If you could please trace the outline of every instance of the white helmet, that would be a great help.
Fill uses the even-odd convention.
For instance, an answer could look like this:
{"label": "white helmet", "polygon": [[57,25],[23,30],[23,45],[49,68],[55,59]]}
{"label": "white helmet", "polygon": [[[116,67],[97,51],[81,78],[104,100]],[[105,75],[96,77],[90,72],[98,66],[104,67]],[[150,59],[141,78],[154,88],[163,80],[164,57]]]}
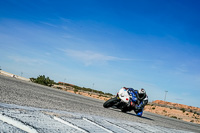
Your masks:
{"label": "white helmet", "polygon": [[141,98],[141,100],[145,98],[146,96],[146,92],[142,87],[139,91],[138,89],[138,96],[140,100]]}

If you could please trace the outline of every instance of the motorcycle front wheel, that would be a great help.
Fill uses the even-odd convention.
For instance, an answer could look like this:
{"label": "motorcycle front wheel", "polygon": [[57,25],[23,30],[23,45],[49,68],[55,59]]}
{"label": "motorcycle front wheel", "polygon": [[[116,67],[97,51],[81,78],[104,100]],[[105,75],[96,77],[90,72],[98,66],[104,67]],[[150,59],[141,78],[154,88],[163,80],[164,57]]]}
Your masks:
{"label": "motorcycle front wheel", "polygon": [[112,98],[106,101],[103,105],[104,108],[108,108],[113,106],[115,104],[121,100],[116,97],[114,98]]}

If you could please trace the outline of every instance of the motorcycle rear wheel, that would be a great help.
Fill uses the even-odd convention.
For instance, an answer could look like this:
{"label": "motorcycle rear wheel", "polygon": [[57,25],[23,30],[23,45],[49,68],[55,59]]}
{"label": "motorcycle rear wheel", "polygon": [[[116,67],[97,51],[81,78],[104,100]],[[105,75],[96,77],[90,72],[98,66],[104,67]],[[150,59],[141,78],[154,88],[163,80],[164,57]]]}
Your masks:
{"label": "motorcycle rear wheel", "polygon": [[127,110],[128,109],[124,108],[120,110],[124,113],[128,112],[127,111]]}

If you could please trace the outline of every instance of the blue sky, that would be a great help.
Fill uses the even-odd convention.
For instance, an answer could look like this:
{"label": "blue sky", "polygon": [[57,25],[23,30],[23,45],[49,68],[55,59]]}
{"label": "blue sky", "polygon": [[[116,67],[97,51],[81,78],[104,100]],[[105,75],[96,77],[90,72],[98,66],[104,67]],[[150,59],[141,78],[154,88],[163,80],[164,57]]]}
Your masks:
{"label": "blue sky", "polygon": [[132,87],[135,89],[145,88],[148,94],[150,101],[155,100],[164,100],[165,91],[168,91],[167,96],[167,101],[200,107],[199,102],[200,86],[200,11],[199,7],[200,1],[196,0],[151,0],[143,0],[139,1],[133,0],[98,0],[75,0],[71,1],[41,0],[5,0],[0,2],[0,65],[3,70],[19,75],[23,72],[23,76],[28,78],[40,75],[45,75],[56,81],[64,81],[81,86],[95,89],[114,94],[123,86]]}

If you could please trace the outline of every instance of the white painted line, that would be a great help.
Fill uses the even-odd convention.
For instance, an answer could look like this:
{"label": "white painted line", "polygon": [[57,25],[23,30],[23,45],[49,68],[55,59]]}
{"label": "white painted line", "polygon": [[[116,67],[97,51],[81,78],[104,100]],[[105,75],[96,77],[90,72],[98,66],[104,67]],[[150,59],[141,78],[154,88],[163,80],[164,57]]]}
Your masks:
{"label": "white painted line", "polygon": [[92,121],[85,118],[82,119],[88,122],[101,128],[110,133],[112,133],[114,132],[110,130],[105,128],[104,127],[93,122]]}
{"label": "white painted line", "polygon": [[110,122],[106,120],[106,122],[118,128],[127,132],[131,132],[130,131],[121,127]]}
{"label": "white painted line", "polygon": [[30,133],[38,133],[35,129],[27,125],[26,125],[19,121],[13,119],[7,116],[0,114],[0,120],[14,126],[20,129]]}
{"label": "white painted line", "polygon": [[89,133],[87,131],[76,126],[70,123],[59,118],[54,116],[54,119],[64,124],[76,129],[85,133]]}

